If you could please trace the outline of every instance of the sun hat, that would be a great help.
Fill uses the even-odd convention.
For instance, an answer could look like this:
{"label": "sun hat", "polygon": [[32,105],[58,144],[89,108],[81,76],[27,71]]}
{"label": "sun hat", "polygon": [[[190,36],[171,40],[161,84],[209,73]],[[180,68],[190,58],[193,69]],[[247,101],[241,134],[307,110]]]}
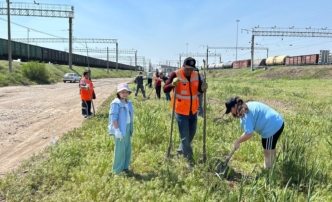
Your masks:
{"label": "sun hat", "polygon": [[123,90],[125,90],[129,91],[129,95],[131,92],[131,91],[126,83],[122,83],[118,85],[117,92],[118,93]]}

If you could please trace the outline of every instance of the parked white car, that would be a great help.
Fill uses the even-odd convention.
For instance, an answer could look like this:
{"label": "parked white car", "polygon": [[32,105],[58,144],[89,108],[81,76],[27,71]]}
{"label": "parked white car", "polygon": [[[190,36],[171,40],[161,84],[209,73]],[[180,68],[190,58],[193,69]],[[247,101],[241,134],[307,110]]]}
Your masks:
{"label": "parked white car", "polygon": [[80,80],[82,77],[75,73],[66,73],[63,77],[63,82],[66,83],[68,81],[70,81],[70,83],[74,82],[75,83],[76,81],[80,81]]}

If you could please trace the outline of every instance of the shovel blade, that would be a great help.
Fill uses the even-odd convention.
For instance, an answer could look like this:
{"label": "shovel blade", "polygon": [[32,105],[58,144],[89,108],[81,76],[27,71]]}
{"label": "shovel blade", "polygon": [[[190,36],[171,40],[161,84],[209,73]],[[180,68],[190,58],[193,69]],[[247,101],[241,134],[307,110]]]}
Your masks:
{"label": "shovel blade", "polygon": [[229,168],[225,162],[223,162],[220,160],[218,160],[215,166],[215,171],[214,169],[215,173],[216,173],[224,175],[228,175],[227,174]]}

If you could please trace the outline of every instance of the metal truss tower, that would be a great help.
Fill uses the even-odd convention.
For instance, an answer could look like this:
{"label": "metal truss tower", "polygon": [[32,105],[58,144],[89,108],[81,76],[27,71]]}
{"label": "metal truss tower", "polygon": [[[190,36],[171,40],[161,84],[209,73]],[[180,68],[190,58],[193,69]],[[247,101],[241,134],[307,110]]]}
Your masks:
{"label": "metal truss tower", "polygon": [[221,54],[219,53],[220,54],[211,53],[207,54],[201,53],[182,53],[180,54],[179,55],[179,68],[181,68],[181,57],[204,57],[208,58],[209,56],[212,57],[219,57],[221,62]]}
{"label": "metal truss tower", "polygon": [[254,51],[254,40],[255,36],[270,36],[277,37],[275,36],[288,37],[317,37],[332,38],[332,30],[325,28],[310,28],[312,27],[306,28],[296,28],[292,27],[286,28],[279,28],[275,26],[276,27],[261,27],[263,28],[257,27],[251,29],[253,30],[248,30],[244,29],[244,30],[249,32],[250,31],[252,32],[251,51],[251,71],[253,71]]}
{"label": "metal truss tower", "polygon": [[[234,49],[247,50],[251,50],[251,47],[209,47],[209,49]],[[269,48],[261,47],[255,47],[255,50],[266,50],[267,52],[267,56],[268,58],[268,54]]]}
{"label": "metal truss tower", "polygon": [[69,45],[70,49],[69,56],[69,68],[72,69],[72,40],[71,42],[72,36],[72,20],[74,17],[74,7],[68,5],[50,4],[30,3],[16,3],[6,0],[7,3],[0,3],[0,15],[8,15],[8,53],[9,69],[12,73],[12,60],[11,41],[10,18],[11,15],[20,16],[48,17],[65,18],[69,18]]}

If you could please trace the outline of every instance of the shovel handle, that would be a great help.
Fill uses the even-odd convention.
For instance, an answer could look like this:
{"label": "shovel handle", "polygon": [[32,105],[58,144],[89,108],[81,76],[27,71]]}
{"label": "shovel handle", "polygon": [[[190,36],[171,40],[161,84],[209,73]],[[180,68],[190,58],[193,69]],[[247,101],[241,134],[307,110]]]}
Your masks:
{"label": "shovel handle", "polygon": [[228,163],[235,151],[235,147],[230,154],[226,159],[224,165],[227,165]]}

